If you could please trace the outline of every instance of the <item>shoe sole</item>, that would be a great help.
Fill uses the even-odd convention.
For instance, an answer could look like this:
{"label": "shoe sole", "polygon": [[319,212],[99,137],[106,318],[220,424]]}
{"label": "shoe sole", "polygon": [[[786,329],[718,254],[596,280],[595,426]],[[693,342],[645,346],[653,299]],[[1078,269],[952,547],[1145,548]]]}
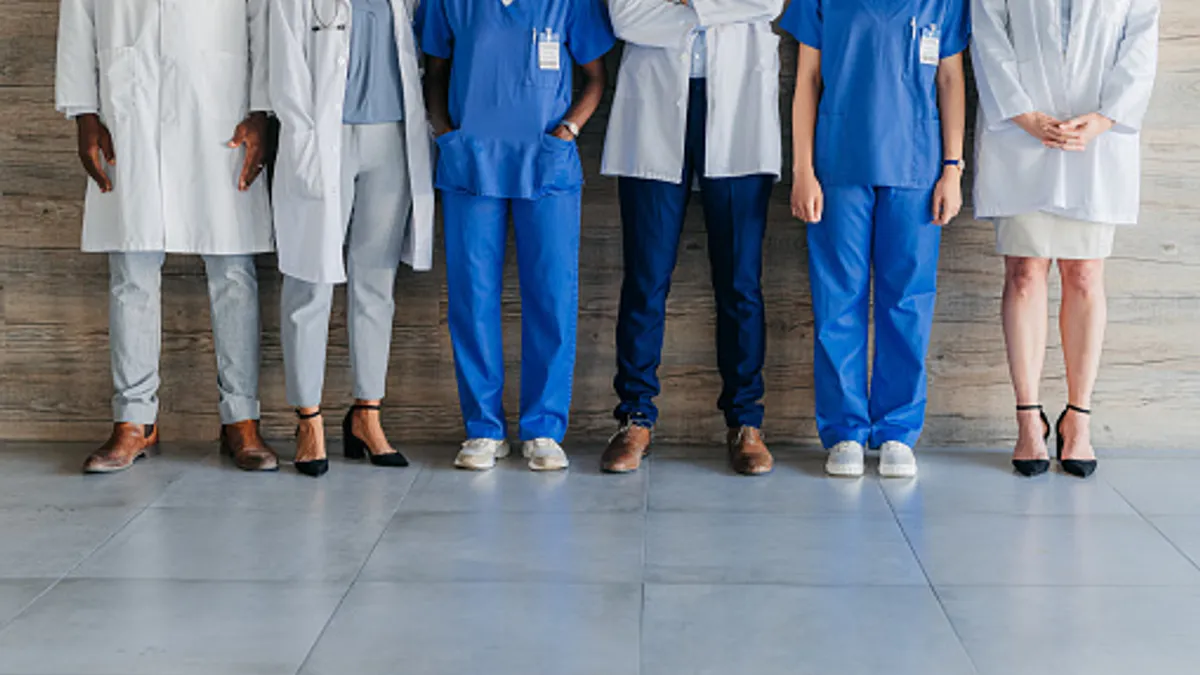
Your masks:
{"label": "shoe sole", "polygon": [[879,475],[883,478],[912,478],[916,476],[917,472],[916,467],[910,467],[886,468],[882,466],[879,469]]}
{"label": "shoe sole", "polygon": [[496,465],[495,458],[489,463],[478,464],[455,459],[454,467],[458,469],[470,471],[486,471],[494,469]]}
{"label": "shoe sole", "polygon": [[862,477],[865,473],[865,460],[856,464],[838,463],[826,463],[825,468],[827,475],[837,477],[855,478]]}
{"label": "shoe sole", "polygon": [[569,468],[569,462],[558,464],[547,465],[537,464],[533,461],[528,462],[529,470],[536,472],[546,472],[563,471]]}

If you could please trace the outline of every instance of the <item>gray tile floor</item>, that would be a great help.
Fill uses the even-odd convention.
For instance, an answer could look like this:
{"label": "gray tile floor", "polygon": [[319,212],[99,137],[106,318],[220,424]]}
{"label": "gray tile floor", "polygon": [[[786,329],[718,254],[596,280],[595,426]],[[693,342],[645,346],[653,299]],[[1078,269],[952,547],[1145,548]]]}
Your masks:
{"label": "gray tile floor", "polygon": [[780,453],[777,473],[758,480],[731,475],[713,449],[663,448],[638,475],[602,476],[593,455],[576,455],[567,475],[533,475],[514,459],[488,475],[457,472],[449,466],[454,448],[414,450],[414,467],[396,471],[337,461],[325,479],[239,473],[206,446],[168,447],[165,455],[110,478],[77,475],[85,447],[10,443],[0,446],[0,675],[393,675],[798,675],[1056,675],[1193,674],[1200,671],[1194,648],[1200,617],[1200,455],[1131,453],[1106,457],[1096,478],[1085,482],[1057,473],[1030,481],[1012,476],[1004,452],[924,451],[917,481],[827,480],[815,453]]}

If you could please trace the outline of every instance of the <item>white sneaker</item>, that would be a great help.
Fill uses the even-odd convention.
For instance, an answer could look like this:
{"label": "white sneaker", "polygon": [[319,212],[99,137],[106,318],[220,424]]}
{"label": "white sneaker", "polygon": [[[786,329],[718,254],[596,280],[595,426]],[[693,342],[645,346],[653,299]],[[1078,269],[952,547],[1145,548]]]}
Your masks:
{"label": "white sneaker", "polygon": [[496,459],[502,459],[508,456],[510,452],[510,446],[506,441],[486,438],[473,438],[463,443],[462,447],[455,460],[455,466],[462,469],[478,471],[485,471],[496,467]]}
{"label": "white sneaker", "polygon": [[569,465],[569,460],[560,445],[551,438],[538,438],[523,443],[523,455],[528,461],[529,468],[534,471],[557,471],[567,469]]}
{"label": "white sneaker", "polygon": [[911,478],[917,474],[917,464],[912,448],[902,443],[895,441],[888,441],[881,446],[880,455],[879,473],[882,478]]}
{"label": "white sneaker", "polygon": [[830,449],[825,469],[828,475],[842,477],[860,477],[864,474],[865,466],[864,460],[865,450],[862,444],[852,441],[842,441]]}

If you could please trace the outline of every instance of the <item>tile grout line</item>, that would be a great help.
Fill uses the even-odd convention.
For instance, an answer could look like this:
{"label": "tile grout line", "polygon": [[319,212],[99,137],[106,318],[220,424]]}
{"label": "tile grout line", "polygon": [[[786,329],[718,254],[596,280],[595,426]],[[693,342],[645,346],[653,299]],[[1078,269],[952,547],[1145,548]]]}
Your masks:
{"label": "tile grout line", "polygon": [[317,646],[327,631],[361,576],[363,571],[390,527],[392,522],[399,513],[402,504],[408,498],[427,469],[422,465],[391,513],[375,542],[365,556],[357,571],[321,629],[316,636],[297,669],[295,675],[300,675],[308,664]]}
{"label": "tile grout line", "polygon": [[639,603],[637,655],[637,674],[641,675],[644,669],[645,612],[646,608],[646,569],[648,557],[650,498],[652,485],[653,457],[643,464],[645,473],[643,496],[643,538],[641,550],[641,577],[639,585],[640,594]]}
{"label": "tile grout line", "polygon": [[203,460],[199,460],[186,468],[175,478],[166,482],[159,493],[139,508],[135,508],[131,515],[105,538],[84,555],[74,564],[42,591],[27,603],[14,615],[6,622],[0,623],[0,634],[4,633],[41,600],[89,560],[93,556],[122,532],[137,518],[143,514],[166,493],[170,487],[196,468],[195,464]]}
{"label": "tile grout line", "polygon": [[1106,479],[1103,482],[1118,495],[1139,517],[1157,533],[1178,553],[1196,569],[1200,571],[1200,561],[1194,559],[1187,553],[1170,537],[1148,516],[1140,509],[1130,501],[1118,487]]}
{"label": "tile grout line", "polygon": [[978,664],[968,648],[957,626],[949,614],[939,590],[933,582],[910,537],[901,520],[900,514],[892,500],[882,484],[877,482],[880,490],[894,517],[896,524],[900,531],[914,558],[926,580],[927,586],[933,595],[946,620],[948,625],[963,651],[976,675],[980,675],[981,671]]}

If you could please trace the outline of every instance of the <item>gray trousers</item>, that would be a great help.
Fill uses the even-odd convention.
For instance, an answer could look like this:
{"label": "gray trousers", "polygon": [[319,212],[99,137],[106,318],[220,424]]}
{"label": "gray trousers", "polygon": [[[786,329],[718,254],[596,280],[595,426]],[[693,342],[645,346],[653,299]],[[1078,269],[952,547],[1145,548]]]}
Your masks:
{"label": "gray trousers", "polygon": [[[155,424],[158,413],[159,365],[161,346],[161,271],[166,255],[160,252],[114,252],[109,254],[110,288],[110,347],[114,387],[113,414],[115,421],[142,424]],[[260,417],[260,406],[258,397],[260,336],[258,287],[253,255],[214,255],[203,257],[206,268],[217,365],[220,418],[224,425]]]}
{"label": "gray trousers", "polygon": [[[341,189],[347,262],[347,312],[354,399],[381,400],[385,394],[394,311],[394,285],[412,203],[403,123],[344,126]],[[334,284],[314,284],[285,275],[282,289],[281,328],[289,404],[295,407],[316,407],[321,403]]]}

